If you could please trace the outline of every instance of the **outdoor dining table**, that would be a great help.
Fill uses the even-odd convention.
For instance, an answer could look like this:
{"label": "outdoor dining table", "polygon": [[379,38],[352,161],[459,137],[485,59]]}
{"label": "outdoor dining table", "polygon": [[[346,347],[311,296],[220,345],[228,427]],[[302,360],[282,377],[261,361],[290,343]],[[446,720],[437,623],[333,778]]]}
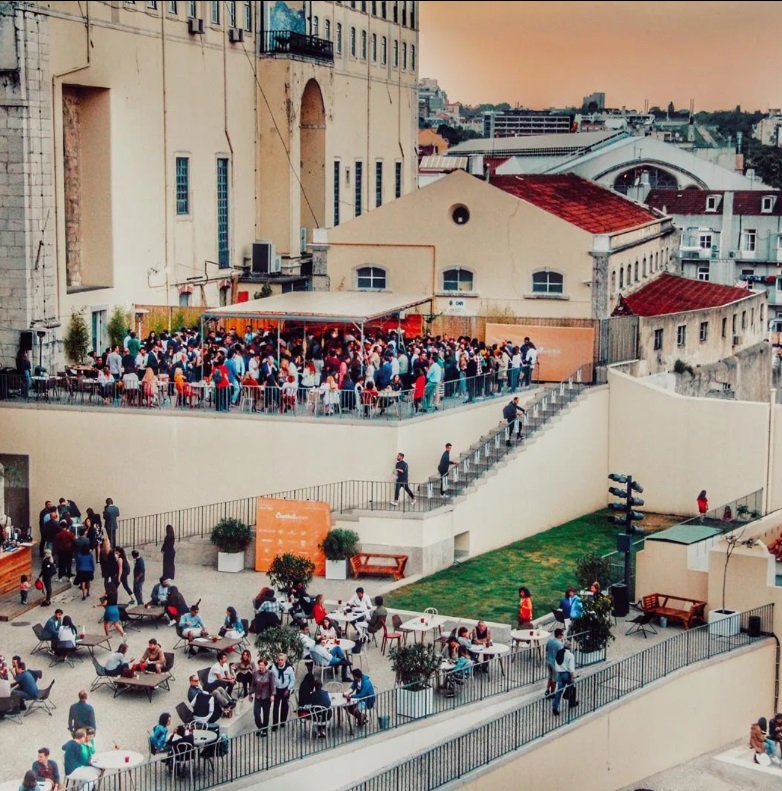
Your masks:
{"label": "outdoor dining table", "polygon": [[243,638],[229,638],[223,637],[216,640],[210,637],[203,637],[194,639],[188,644],[193,647],[217,652],[226,651],[239,645],[243,642]]}
{"label": "outdoor dining table", "polygon": [[408,632],[413,632],[415,640],[415,635],[420,635],[421,642],[423,642],[425,633],[431,630],[434,638],[435,632],[442,637],[442,628],[448,620],[446,617],[438,615],[425,615],[423,616],[415,617],[401,624],[400,629],[403,633]]}
{"label": "outdoor dining table", "polygon": [[214,743],[218,740],[219,736],[217,732],[207,729],[199,728],[192,731],[193,742],[196,748],[200,750],[209,745]]}
{"label": "outdoor dining table", "polygon": [[515,646],[521,643],[525,643],[531,648],[537,648],[539,657],[542,659],[542,646],[544,642],[548,640],[551,635],[549,631],[542,629],[534,629],[530,630],[524,629],[517,629],[510,632],[511,638]]}
{"label": "outdoor dining table", "polygon": [[358,631],[355,626],[355,623],[365,617],[365,613],[362,611],[358,611],[343,609],[338,609],[327,614],[330,621],[340,624],[341,627],[344,623],[345,634],[348,625],[352,625],[358,635]]}
{"label": "outdoor dining table", "polygon": [[349,655],[355,645],[355,641],[343,638],[335,640],[324,640],[323,645],[329,650],[338,645],[346,655]]}
{"label": "outdoor dining table", "polygon": [[336,710],[337,724],[341,726],[342,722],[343,711],[345,711],[345,715],[351,735],[353,732],[352,720],[350,716],[345,710],[350,703],[350,702],[346,697],[344,692],[328,692],[331,702],[331,708]]}
{"label": "outdoor dining table", "polygon": [[[108,771],[115,771],[119,772],[132,769],[140,765],[145,762],[145,757],[140,753],[134,751],[114,749],[116,750],[97,753],[93,755],[90,762],[92,767],[100,770],[100,776],[102,776]],[[131,773],[130,778],[130,785],[134,788],[136,787],[133,775]]]}
{"label": "outdoor dining table", "polygon": [[511,651],[511,647],[505,644],[492,642],[490,646],[482,645],[474,645],[468,646],[468,650],[476,659],[479,663],[490,659],[494,657],[498,657],[498,663],[503,676],[506,675],[502,661],[502,656]]}
{"label": "outdoor dining table", "polygon": [[165,611],[165,607],[161,605],[152,605],[148,604],[126,608],[126,614],[129,621],[138,621],[151,620],[157,630],[158,627],[158,621],[163,618]]}
{"label": "outdoor dining table", "polygon": [[102,647],[110,652],[111,648],[109,637],[104,634],[84,634],[75,640],[76,649],[83,647],[87,648],[91,656],[94,657],[94,649],[97,647]]}

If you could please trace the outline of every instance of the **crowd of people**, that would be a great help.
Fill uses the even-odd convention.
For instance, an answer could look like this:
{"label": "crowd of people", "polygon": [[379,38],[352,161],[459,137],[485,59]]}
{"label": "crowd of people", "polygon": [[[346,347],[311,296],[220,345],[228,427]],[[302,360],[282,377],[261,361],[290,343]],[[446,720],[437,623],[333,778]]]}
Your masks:
{"label": "crowd of people", "polygon": [[[296,331],[282,332],[249,328],[243,333],[217,326],[203,337],[196,326],[172,332],[151,333],[142,341],[132,329],[120,344],[90,353],[90,370],[80,372],[95,379],[106,401],[124,391],[140,403],[155,404],[161,395],[161,382],[168,385],[162,389],[183,404],[204,396],[204,390],[193,387],[206,381],[214,386],[214,405],[221,412],[239,404],[242,388],[250,388],[252,410],[290,411],[306,397],[306,390],[318,391],[326,414],[339,408],[385,411],[392,402],[392,393],[404,393],[417,413],[437,409],[442,397],[459,396],[468,401],[531,386],[539,351],[529,337],[520,346],[507,342],[488,345],[475,338],[426,335],[407,340],[397,331],[370,333],[361,338],[347,330],[328,328],[322,333]],[[23,356],[16,361],[19,373],[29,378],[30,362]]]}

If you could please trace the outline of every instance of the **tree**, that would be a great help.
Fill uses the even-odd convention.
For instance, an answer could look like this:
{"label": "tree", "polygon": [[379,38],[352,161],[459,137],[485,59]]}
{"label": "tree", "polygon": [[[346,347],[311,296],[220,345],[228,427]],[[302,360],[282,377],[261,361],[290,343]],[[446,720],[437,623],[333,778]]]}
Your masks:
{"label": "tree", "polygon": [[120,306],[116,306],[112,313],[107,326],[107,330],[109,337],[111,347],[118,346],[122,349],[124,340],[131,326],[131,317],[130,313],[124,310]]}
{"label": "tree", "polygon": [[90,348],[91,338],[82,309],[71,314],[67,330],[63,339],[66,354],[71,361],[77,364],[82,362]]}
{"label": "tree", "polygon": [[667,113],[669,117],[673,117],[675,115],[675,111],[674,102],[670,101],[667,107]]}

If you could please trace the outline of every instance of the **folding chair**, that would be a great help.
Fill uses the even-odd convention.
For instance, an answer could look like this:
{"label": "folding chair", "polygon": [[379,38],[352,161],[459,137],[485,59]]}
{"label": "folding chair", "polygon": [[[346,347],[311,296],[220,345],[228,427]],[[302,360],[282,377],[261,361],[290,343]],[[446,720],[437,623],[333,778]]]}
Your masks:
{"label": "folding chair", "polygon": [[109,675],[104,667],[98,663],[98,662],[93,656],[91,660],[96,673],[96,677],[91,684],[90,691],[94,691],[101,686],[108,686],[115,692],[116,684],[113,677]]}
{"label": "folding chair", "polygon": [[311,706],[309,718],[311,726],[311,736],[314,738],[327,735],[327,730],[334,725],[334,721],[333,712],[328,708],[320,706]]}
{"label": "folding chair", "polygon": [[46,637],[44,633],[43,626],[39,623],[32,625],[33,630],[38,642],[34,649],[29,653],[34,654],[42,650],[46,650],[47,652],[51,652],[51,638]]}
{"label": "folding chair", "polygon": [[27,709],[25,713],[25,717],[29,716],[34,711],[38,709],[42,709],[50,716],[52,716],[52,712],[56,707],[54,703],[50,699],[50,693],[55,681],[53,679],[49,686],[45,690],[40,690],[37,698],[26,701],[27,705]]}
{"label": "folding chair", "polygon": [[641,633],[646,639],[649,633],[656,635],[657,632],[652,622],[655,613],[642,613],[633,619],[625,622],[631,624],[630,628],[627,630],[626,635],[627,636],[637,633]]}

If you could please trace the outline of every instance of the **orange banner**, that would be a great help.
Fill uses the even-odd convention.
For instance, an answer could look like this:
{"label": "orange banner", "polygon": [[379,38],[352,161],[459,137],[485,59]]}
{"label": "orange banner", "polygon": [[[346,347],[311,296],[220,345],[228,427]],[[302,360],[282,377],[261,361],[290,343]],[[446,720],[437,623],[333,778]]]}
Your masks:
{"label": "orange banner", "polygon": [[275,556],[289,552],[309,558],[316,564],[315,574],[322,577],[325,573],[325,558],[318,546],[329,532],[331,525],[330,505],[325,502],[259,498],[257,509],[255,570],[260,571],[267,571]]}
{"label": "orange banner", "polygon": [[594,350],[594,328],[557,327],[528,325],[493,324],[487,323],[485,333],[487,346],[507,341],[518,346],[522,345],[525,337],[529,337],[538,351],[538,364],[533,374],[534,381],[560,382],[582,365],[593,360]]}

